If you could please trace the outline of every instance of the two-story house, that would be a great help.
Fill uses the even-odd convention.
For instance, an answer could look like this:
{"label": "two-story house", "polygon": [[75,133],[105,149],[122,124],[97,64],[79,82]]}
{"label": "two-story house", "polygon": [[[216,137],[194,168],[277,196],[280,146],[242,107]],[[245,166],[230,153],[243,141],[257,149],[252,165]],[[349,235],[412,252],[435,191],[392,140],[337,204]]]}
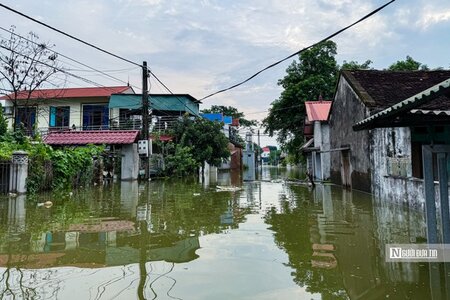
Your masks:
{"label": "two-story house", "polygon": [[30,92],[26,91],[20,92],[16,96],[12,94],[2,97],[5,105],[5,112],[10,128],[22,126],[29,132],[36,131],[45,133],[50,131],[74,129],[93,130],[100,130],[109,129],[110,117],[109,101],[112,94],[134,94],[133,89],[128,86],[115,86],[111,87],[64,88],[60,89],[43,89]]}

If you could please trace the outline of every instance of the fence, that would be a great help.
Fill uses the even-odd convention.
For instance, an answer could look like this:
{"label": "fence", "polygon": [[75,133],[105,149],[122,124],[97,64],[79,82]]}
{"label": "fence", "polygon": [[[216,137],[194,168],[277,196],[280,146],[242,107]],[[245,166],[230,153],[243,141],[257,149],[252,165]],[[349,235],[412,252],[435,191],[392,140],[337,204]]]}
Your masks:
{"label": "fence", "polygon": [[10,161],[0,161],[0,194],[6,194],[11,192],[18,193],[26,193],[26,181],[28,174],[28,153],[20,151],[13,152],[13,159]]}
{"label": "fence", "polygon": [[18,170],[19,166],[16,164],[14,164],[10,161],[0,161],[0,194],[6,194],[13,190],[17,185],[18,183],[19,178],[19,174]]}

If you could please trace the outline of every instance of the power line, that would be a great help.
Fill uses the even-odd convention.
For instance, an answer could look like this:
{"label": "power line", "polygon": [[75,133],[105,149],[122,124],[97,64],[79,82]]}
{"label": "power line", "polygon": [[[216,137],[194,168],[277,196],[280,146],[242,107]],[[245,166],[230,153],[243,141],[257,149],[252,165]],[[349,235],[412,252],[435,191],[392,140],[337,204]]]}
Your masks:
{"label": "power line", "polygon": [[278,111],[294,108],[304,106],[304,102],[303,104],[299,104],[283,108],[274,109],[270,109],[262,111],[246,113],[245,115],[256,114],[258,114],[270,111]]}
{"label": "power line", "polygon": [[[54,50],[47,47],[44,49],[46,49],[60,56],[78,64],[88,68],[105,76],[114,80],[128,85],[128,83],[118,78],[106,73],[103,71],[99,70],[79,61],[74,59]],[[39,46],[40,44],[34,41],[16,33],[10,30],[8,30],[0,26],[0,30],[2,30],[29,42]],[[140,89],[139,87],[133,86],[134,87]]]}
{"label": "power line", "polygon": [[[98,83],[80,76],[74,74],[66,71],[65,70],[41,61],[37,60],[35,60],[36,62],[41,64],[47,67],[60,72],[68,75],[81,80],[99,87],[102,87],[106,89],[112,89],[110,88],[102,85]],[[6,47],[0,44],[0,48],[2,48],[6,50],[21,56],[28,59],[33,59],[33,58]]]}
{"label": "power line", "polygon": [[196,116],[199,117],[199,114],[195,112],[189,107],[170,90],[155,74],[149,69],[149,74],[153,75],[153,76],[157,81],[159,83],[172,95],[182,104],[183,104],[185,108],[186,108],[190,111]]}
{"label": "power line", "polygon": [[389,5],[396,1],[392,0],[391,1],[379,7],[368,14],[364,16],[355,22],[343,28],[315,43],[292,54],[260,70],[246,79],[240,82],[229,87],[225,88],[201,98],[200,101],[204,100],[218,94],[222,93],[240,86],[256,77],[263,72],[301,53],[311,48],[332,38],[347,30],[377,13]]}
{"label": "power line", "polygon": [[[86,45],[104,53],[129,63],[143,68],[143,65],[137,63],[123,57],[101,48],[83,40],[65,32],[47,24],[29,16],[12,8],[0,3],[0,7],[2,7],[12,12],[30,20],[50,29],[68,37]],[[183,102],[179,98],[175,96],[173,92],[151,71],[149,69],[149,73],[154,76],[157,81],[181,102]],[[194,115],[198,116],[198,114],[193,111],[185,105]],[[77,75],[72,74],[73,77]]]}
{"label": "power line", "polygon": [[128,59],[101,48],[83,40],[65,32],[47,24],[29,16],[12,8],[0,3],[0,7],[2,7],[12,12],[30,20],[41,25],[59,33],[77,41],[95,49],[109,55],[126,62],[137,66],[142,67],[142,65],[138,63],[132,61]]}

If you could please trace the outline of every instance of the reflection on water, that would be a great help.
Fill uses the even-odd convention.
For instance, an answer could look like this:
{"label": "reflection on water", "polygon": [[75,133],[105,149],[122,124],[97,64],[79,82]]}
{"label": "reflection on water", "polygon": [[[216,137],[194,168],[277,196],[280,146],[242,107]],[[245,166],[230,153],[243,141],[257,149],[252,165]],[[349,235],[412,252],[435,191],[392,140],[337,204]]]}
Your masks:
{"label": "reflection on water", "polygon": [[[431,294],[428,265],[416,263],[385,263],[384,244],[422,242],[425,236],[424,220],[421,213],[375,201],[367,194],[346,191],[331,185],[319,185],[313,190],[299,183],[286,183],[277,179],[291,179],[299,176],[297,171],[265,166],[258,175],[259,181],[243,182],[241,174],[222,172],[212,182],[199,184],[193,179],[151,181],[147,184],[123,182],[99,188],[81,190],[73,194],[42,195],[36,202],[52,201],[52,208],[37,207],[35,201],[22,196],[15,198],[0,198],[0,299],[18,298],[33,299],[380,299],[429,299]],[[215,181],[220,186],[237,186],[236,191],[217,190]]]}

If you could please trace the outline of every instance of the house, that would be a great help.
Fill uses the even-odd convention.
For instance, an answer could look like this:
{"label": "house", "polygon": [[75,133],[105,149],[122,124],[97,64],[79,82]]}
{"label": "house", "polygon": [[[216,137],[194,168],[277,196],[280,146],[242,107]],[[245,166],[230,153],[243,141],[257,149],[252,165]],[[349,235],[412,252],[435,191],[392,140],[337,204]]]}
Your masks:
{"label": "house", "polygon": [[240,170],[242,166],[243,147],[242,145],[243,141],[240,140],[238,126],[239,128],[239,119],[234,119],[230,116],[225,116],[221,113],[206,113],[201,115],[202,117],[208,120],[215,122],[222,122],[223,124],[222,131],[229,140],[228,148],[230,152],[230,157],[228,161],[223,162],[219,169],[235,169]]}
{"label": "house", "polygon": [[[199,106],[201,102],[189,94],[149,94],[150,107],[152,114],[152,129],[161,133],[171,128],[176,121],[182,116],[186,114],[193,116],[199,116]],[[112,95],[109,104],[109,108],[111,111],[111,127],[123,129],[140,129],[142,118],[141,110],[142,106],[142,95],[136,94],[126,94],[122,93]]]}
{"label": "house", "polygon": [[[372,192],[375,196],[415,206],[424,206],[424,184],[423,145],[450,145],[450,89],[448,85],[450,71],[427,71],[399,72],[368,70],[341,71],[329,118],[331,163],[330,174],[332,182],[363,191]],[[434,158],[434,174],[437,179],[436,157]]]}
{"label": "house", "polygon": [[80,129],[87,130],[109,129],[110,117],[109,100],[111,95],[119,93],[130,94],[134,94],[133,88],[126,86],[114,86],[112,87],[63,88],[61,89],[46,89],[36,90],[31,92],[25,91],[18,93],[17,97],[11,94],[3,97],[7,114],[5,115],[8,119],[9,127],[23,125],[30,134],[34,128],[41,133],[58,130]]}
{"label": "house", "polygon": [[263,164],[268,164],[270,159],[270,155],[271,151],[269,147],[268,148],[267,146],[262,148],[261,159]]}
{"label": "house", "polygon": [[304,135],[307,140],[305,144],[301,148],[302,152],[306,155],[307,161],[307,170],[314,180],[323,181],[329,179],[330,175],[330,135],[328,122],[328,118],[332,102],[320,100],[318,101],[305,101],[306,115],[304,129]]}

